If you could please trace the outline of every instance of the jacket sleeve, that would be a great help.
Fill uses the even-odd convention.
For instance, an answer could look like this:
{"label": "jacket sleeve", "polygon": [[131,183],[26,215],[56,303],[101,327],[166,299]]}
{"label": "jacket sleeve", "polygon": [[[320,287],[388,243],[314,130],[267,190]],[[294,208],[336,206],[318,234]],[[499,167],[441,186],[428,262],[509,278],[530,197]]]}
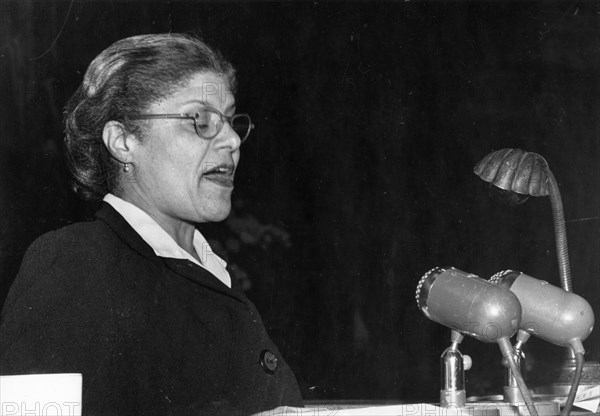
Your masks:
{"label": "jacket sleeve", "polygon": [[[50,233],[41,237],[33,243],[26,253],[19,272],[5,302],[0,325],[0,374],[83,373],[83,401],[93,406],[111,396],[119,401],[115,395],[128,395],[129,389],[119,388],[117,380],[112,385],[104,380],[116,380],[115,375],[109,373],[120,366],[116,361],[121,356],[119,334],[112,310],[110,288],[103,284],[101,276],[105,271],[97,269],[101,263],[92,249],[83,247],[77,241]],[[86,397],[86,391],[93,391],[94,397]],[[98,296],[98,292],[106,292],[106,296]],[[120,402],[126,403],[128,398],[122,397]]]}

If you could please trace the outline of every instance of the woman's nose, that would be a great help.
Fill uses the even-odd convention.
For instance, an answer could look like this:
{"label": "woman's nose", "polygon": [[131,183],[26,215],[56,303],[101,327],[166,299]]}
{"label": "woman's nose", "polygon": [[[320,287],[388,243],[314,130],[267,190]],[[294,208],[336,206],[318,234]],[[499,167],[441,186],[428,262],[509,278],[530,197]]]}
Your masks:
{"label": "woman's nose", "polygon": [[220,148],[225,147],[229,147],[233,151],[237,150],[241,145],[241,139],[229,122],[225,122],[221,131],[214,139],[216,145]]}

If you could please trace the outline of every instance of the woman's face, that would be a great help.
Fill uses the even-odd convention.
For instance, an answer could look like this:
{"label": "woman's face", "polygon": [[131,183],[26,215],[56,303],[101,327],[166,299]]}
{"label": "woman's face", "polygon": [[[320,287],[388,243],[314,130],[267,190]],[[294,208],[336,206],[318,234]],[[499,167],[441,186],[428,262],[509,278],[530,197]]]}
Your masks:
{"label": "woman's face", "polygon": [[[226,121],[217,136],[210,140],[201,138],[196,134],[193,119],[155,119],[147,122],[148,129],[137,144],[133,162],[135,167],[134,182],[128,192],[142,208],[152,215],[166,221],[203,222],[221,221],[230,214],[234,175],[240,156],[240,138]],[[169,96],[153,104],[145,110],[145,114],[194,113],[206,107],[212,107],[228,117],[235,113],[235,100],[226,80],[214,72],[195,74],[187,84],[177,89]]]}

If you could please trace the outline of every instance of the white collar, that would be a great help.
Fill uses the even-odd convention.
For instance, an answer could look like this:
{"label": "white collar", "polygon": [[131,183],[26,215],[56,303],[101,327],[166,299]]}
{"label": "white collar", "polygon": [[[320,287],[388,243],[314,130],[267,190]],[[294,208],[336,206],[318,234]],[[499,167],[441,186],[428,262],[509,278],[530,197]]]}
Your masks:
{"label": "white collar", "polygon": [[209,244],[202,234],[195,228],[193,239],[193,246],[201,262],[179,246],[173,238],[153,219],[146,212],[134,205],[110,193],[109,193],[102,199],[111,205],[131,226],[154,251],[157,256],[170,258],[185,259],[193,262],[209,271],[226,285],[231,288],[231,278],[225,267],[227,263],[213,252]]}

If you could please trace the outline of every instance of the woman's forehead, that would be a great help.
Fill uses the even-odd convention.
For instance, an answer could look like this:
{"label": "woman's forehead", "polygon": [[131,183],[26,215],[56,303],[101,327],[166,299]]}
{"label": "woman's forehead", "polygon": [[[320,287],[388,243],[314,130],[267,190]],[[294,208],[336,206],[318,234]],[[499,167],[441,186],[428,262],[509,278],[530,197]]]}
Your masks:
{"label": "woman's forehead", "polygon": [[182,104],[190,101],[194,101],[206,103],[218,109],[225,109],[235,106],[235,98],[228,81],[224,76],[211,72],[205,73],[198,73],[192,76],[187,83],[183,84],[180,88],[175,90],[172,96],[177,102]]}

